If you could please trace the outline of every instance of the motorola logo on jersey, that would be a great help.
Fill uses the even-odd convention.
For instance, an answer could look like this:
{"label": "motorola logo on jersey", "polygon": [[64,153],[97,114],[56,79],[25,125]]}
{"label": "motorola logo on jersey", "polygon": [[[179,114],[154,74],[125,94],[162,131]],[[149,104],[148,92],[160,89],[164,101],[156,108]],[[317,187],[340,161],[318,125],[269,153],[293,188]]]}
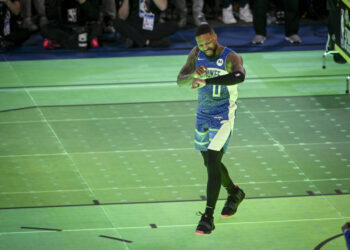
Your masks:
{"label": "motorola logo on jersey", "polygon": [[223,59],[219,58],[221,59],[218,59],[216,63],[217,63],[218,66],[222,66],[223,64]]}

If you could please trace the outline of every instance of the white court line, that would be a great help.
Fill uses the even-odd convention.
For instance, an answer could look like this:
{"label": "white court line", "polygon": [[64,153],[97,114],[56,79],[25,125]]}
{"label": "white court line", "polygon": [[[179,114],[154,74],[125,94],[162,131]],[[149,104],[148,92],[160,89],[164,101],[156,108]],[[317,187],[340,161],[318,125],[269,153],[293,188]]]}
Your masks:
{"label": "white court line", "polygon": [[[274,223],[285,223],[302,222],[319,221],[338,220],[342,220],[350,218],[350,217],[343,217],[343,216],[340,218],[324,218],[304,219],[287,220],[267,221],[262,221],[242,222],[229,222],[219,223],[215,223],[215,225],[238,225],[255,224]],[[197,224],[187,224],[185,225],[163,225],[165,226],[158,225],[160,226],[157,225],[158,228],[165,228],[178,227],[197,226]]]}
{"label": "white court line", "polygon": [[[191,185],[175,185],[157,186],[153,186],[131,187],[125,187],[103,188],[94,188],[93,191],[109,191],[116,190],[114,191],[135,190],[163,189],[172,188],[181,188],[194,187],[192,188],[199,187],[206,187],[206,184],[193,184]],[[327,179],[314,179],[292,180],[282,181],[262,182],[257,181],[251,182],[237,182],[237,185],[247,185],[276,184],[293,183],[316,182],[321,182],[328,181],[326,182],[339,181],[346,181],[350,180],[350,178],[331,178]],[[0,195],[5,195],[26,194],[32,194],[49,193],[53,193],[76,192],[85,192],[90,190],[82,189],[61,189],[59,190],[54,190],[34,191],[12,192],[5,192],[7,191],[0,192]]]}
{"label": "white court line", "polygon": [[[185,114],[181,115],[169,115],[149,116],[145,115],[135,116],[115,117],[95,118],[96,117],[90,118],[83,118],[75,119],[70,118],[58,120],[53,119],[47,121],[51,122],[65,122],[86,121],[94,121],[111,120],[115,120],[136,119],[149,119],[164,118],[168,119],[169,118],[190,117],[195,117],[195,114]],[[0,124],[13,124],[40,123],[47,122],[44,120],[33,120],[31,121],[18,121],[4,122],[0,122]]]}
{"label": "white court line", "polygon": [[[83,229],[85,228],[79,229],[66,229],[68,230],[63,229],[59,232],[42,230],[38,230],[19,232],[1,232],[0,235],[11,235],[22,234],[45,233],[53,233],[76,232],[93,231],[114,230],[133,230],[146,229],[150,229],[150,225],[146,226],[123,227],[113,228],[95,228]],[[318,222],[334,220],[346,220],[350,219],[350,217],[341,217],[337,218],[316,218],[304,219],[284,220],[268,221],[234,222],[223,222],[225,223],[218,222],[214,224],[217,225],[224,226],[231,225],[248,225],[260,224],[283,223],[288,223],[309,222],[318,221]],[[192,227],[196,227],[198,224],[181,224],[177,225],[157,225],[157,229],[165,228],[171,228]]]}
{"label": "white court line", "polygon": [[[115,120],[119,120],[136,119],[169,118],[192,117],[196,115],[195,113],[191,114],[166,115],[153,116],[151,115],[130,116],[118,117],[104,117],[98,118],[94,117],[88,118],[82,118],[76,119],[72,118],[62,119],[51,119],[46,121],[52,122],[63,122],[86,121],[92,121]],[[350,110],[350,107],[343,108],[338,108],[326,109],[322,108],[318,109],[308,109],[302,110],[304,109],[284,110],[280,111],[276,110],[262,111],[254,111],[254,114],[262,114],[269,113],[267,114],[286,113],[292,113],[299,112],[297,113],[308,112],[322,112],[336,110]],[[0,122],[0,124],[21,124],[40,123],[47,122],[44,120],[30,120],[26,121],[8,121]],[[251,114],[251,111],[243,111],[239,110],[238,114]],[[39,109],[41,108],[37,107]]]}
{"label": "white court line", "polygon": [[[72,152],[68,154],[71,155],[82,155],[86,154],[90,155],[99,154],[103,154],[126,153],[138,153],[157,152],[176,151],[191,150],[195,151],[196,150],[193,147],[189,148],[173,148],[151,149],[145,149],[125,150],[103,151],[78,152]],[[301,146],[324,145],[339,145],[346,144],[350,143],[350,141],[344,141],[340,142],[333,142],[311,143],[302,143],[282,144],[285,146]],[[62,156],[67,154],[65,153],[52,153],[50,154],[39,154],[17,155],[0,155],[0,158],[23,157],[34,157],[57,156]],[[227,147],[230,149],[239,149],[259,147],[279,147],[279,144],[263,144],[259,145],[252,145],[232,146]]]}
{"label": "white court line", "polygon": [[[165,82],[159,82],[161,83],[154,82],[140,83],[128,82],[124,83],[103,85],[104,84],[88,85],[66,85],[44,86],[36,86],[34,87],[30,86],[26,86],[21,83],[23,87],[13,88],[2,88],[1,91],[6,92],[10,92],[23,91],[23,89],[27,92],[29,88],[32,92],[38,91],[41,91],[49,89],[53,91],[58,90],[70,90],[74,88],[79,89],[77,88],[84,89],[90,89],[88,90],[95,89],[99,90],[103,89],[124,88],[137,88],[144,87],[142,88],[157,87],[161,87],[168,86],[172,87],[176,86],[176,82],[172,81],[170,81]],[[19,82],[20,81],[22,80],[18,78]]]}

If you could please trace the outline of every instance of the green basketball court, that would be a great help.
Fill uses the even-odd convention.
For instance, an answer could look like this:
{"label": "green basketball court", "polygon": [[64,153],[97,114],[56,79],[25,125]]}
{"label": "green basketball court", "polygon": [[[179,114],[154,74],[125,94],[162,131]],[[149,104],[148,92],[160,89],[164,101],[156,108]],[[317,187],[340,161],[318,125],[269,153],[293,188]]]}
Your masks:
{"label": "green basketball court", "polygon": [[343,236],[330,239],[341,233],[341,226],[350,219],[350,96],[345,93],[345,80],[349,73],[349,65],[338,65],[327,57],[327,68],[322,70],[322,51],[242,53],[247,74],[246,81],[239,86],[239,100],[234,132],[228,151],[223,160],[233,179],[247,194],[236,215],[228,219],[220,218],[220,212],[226,198],[225,191],[221,191],[215,214],[215,231],[209,236],[197,236],[194,232],[200,217],[195,213],[204,209],[206,196],[206,171],[199,153],[193,149],[193,137],[196,107],[196,91],[176,86],[177,75],[187,56],[167,56],[0,62],[0,249],[8,250],[43,249],[102,250],[117,249],[163,250],[174,249],[313,249],[324,242],[322,249],[347,249]]}

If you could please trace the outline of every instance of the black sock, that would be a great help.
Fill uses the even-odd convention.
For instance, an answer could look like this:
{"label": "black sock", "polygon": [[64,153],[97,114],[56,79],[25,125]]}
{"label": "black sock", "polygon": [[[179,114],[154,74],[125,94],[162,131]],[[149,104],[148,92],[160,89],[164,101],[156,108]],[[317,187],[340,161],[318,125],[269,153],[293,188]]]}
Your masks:
{"label": "black sock", "polygon": [[206,214],[210,217],[212,217],[214,212],[214,208],[212,207],[206,206],[205,213]]}

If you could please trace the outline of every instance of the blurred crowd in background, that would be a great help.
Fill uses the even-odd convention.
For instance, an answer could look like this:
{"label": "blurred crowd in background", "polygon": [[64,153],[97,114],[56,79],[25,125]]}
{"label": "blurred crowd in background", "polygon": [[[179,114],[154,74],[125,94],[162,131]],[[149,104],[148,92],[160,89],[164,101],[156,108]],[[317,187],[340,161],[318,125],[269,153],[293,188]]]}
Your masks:
{"label": "blurred crowd in background", "polygon": [[181,29],[190,29],[207,22],[213,26],[252,26],[256,34],[250,41],[254,44],[262,44],[267,38],[266,29],[267,25],[281,24],[285,25],[285,39],[292,43],[301,43],[302,39],[298,36],[299,23],[304,21],[313,22],[326,22],[328,15],[326,0],[176,0],[0,0],[0,48],[5,51],[22,44],[34,34],[39,34],[43,37],[42,46],[46,49],[53,49],[64,48],[73,49],[78,48],[83,49],[96,48],[104,46],[104,41],[118,40],[124,43],[126,48],[141,47],[168,47],[171,43],[169,36]]}

